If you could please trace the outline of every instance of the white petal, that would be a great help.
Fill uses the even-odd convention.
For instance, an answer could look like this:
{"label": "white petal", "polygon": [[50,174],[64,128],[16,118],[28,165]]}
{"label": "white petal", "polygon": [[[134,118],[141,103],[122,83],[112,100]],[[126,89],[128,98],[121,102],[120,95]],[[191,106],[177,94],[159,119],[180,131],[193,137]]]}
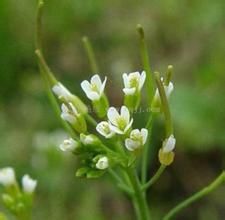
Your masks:
{"label": "white petal", "polygon": [[86,80],[84,80],[81,84],[81,86],[83,90],[86,94],[86,95],[92,91],[91,88],[91,87],[90,83]]}
{"label": "white petal", "polygon": [[169,138],[164,140],[163,145],[163,152],[167,153],[170,152],[175,148],[176,140],[173,135],[169,135],[171,136]]}
{"label": "white petal", "polygon": [[125,133],[131,128],[133,122],[133,118],[132,118],[129,124],[128,124],[124,130],[124,134]]}
{"label": "white petal", "polygon": [[98,100],[100,99],[100,95],[96,92],[90,91],[92,92],[90,92],[86,94],[89,99],[93,101]]}
{"label": "white petal", "polygon": [[146,143],[148,135],[148,130],[144,128],[142,128],[141,131],[142,137],[143,145]]}
{"label": "white petal", "polygon": [[104,128],[108,126],[109,128],[109,123],[105,121],[101,121],[103,122],[98,123],[96,127],[96,130],[103,136],[105,137],[109,134],[104,130],[106,129]]}
{"label": "white petal", "polygon": [[125,132],[120,130],[118,127],[111,125],[110,124],[110,129],[114,132],[118,134],[124,134]]}
{"label": "white petal", "polygon": [[99,75],[97,74],[96,73],[93,77],[92,75],[91,82],[92,85],[96,85],[96,86],[99,92],[101,89],[102,83]]}
{"label": "white petal", "polygon": [[32,179],[31,177],[30,179],[30,176],[26,174],[26,175],[23,176],[22,181],[23,190],[24,192],[29,194],[33,193],[37,185],[37,181]]}
{"label": "white petal", "polygon": [[139,79],[140,77],[140,73],[136,71],[137,72],[133,72],[129,74],[129,79],[134,78],[135,78]]}
{"label": "white petal", "polygon": [[115,134],[113,133],[115,132],[111,131],[109,123],[107,121],[103,121],[101,122],[96,126],[96,130],[102,135],[106,138],[110,138]]}
{"label": "white petal", "polygon": [[128,76],[125,72],[122,77],[123,77],[124,86],[125,88],[129,88],[129,81]]}
{"label": "white petal", "polygon": [[107,139],[108,139],[114,136],[115,132],[111,131],[112,132],[105,136]]}
{"label": "white petal", "polygon": [[126,147],[129,151],[133,151],[140,147],[140,143],[137,141],[135,141],[129,138],[128,137],[125,141],[125,145]]}
{"label": "white petal", "polygon": [[67,113],[61,113],[61,118],[66,121],[70,123],[70,124],[74,124],[76,122],[76,118],[73,116]]}
{"label": "white petal", "polygon": [[71,152],[75,150],[75,148],[79,147],[78,146],[78,143],[74,140],[72,138],[64,140],[62,144],[60,145],[60,149],[63,151],[69,151]]}
{"label": "white petal", "polygon": [[131,131],[130,135],[131,139],[133,136],[135,138],[137,135],[138,137],[140,133],[139,129],[135,129]]}
{"label": "white petal", "polygon": [[168,99],[169,97],[172,92],[174,88],[173,84],[171,81],[169,84],[165,89],[166,95]]}
{"label": "white petal", "polygon": [[61,106],[61,109],[62,113],[67,113],[69,111],[67,106],[63,103]]}
{"label": "white petal", "polygon": [[124,88],[123,91],[126,95],[132,95],[136,92],[136,88]]}
{"label": "white petal", "polygon": [[119,116],[119,114],[117,110],[115,109],[117,108],[111,107],[110,107],[107,112],[107,116],[109,120],[113,125],[117,125],[117,121],[116,121]]}
{"label": "white petal", "polygon": [[139,88],[138,86],[139,91],[140,91],[144,84],[146,77],[146,73],[144,70],[141,74],[139,84]]}
{"label": "white petal", "polygon": [[5,185],[3,186],[8,186],[12,185],[16,183],[16,179],[14,169],[10,167],[8,167],[0,169],[0,184]]}
{"label": "white petal", "polygon": [[106,157],[101,157],[96,164],[96,168],[102,170],[107,169],[109,166],[109,162],[107,157],[105,156]]}
{"label": "white petal", "polygon": [[67,101],[71,95],[72,95],[69,90],[65,87],[62,85],[64,84],[58,83],[57,84],[53,86],[52,90],[54,94],[58,96],[59,98],[62,97],[66,99]]}
{"label": "white petal", "polygon": [[107,79],[107,78],[106,76],[101,86],[100,91],[100,97],[104,91]]}
{"label": "white petal", "polygon": [[127,124],[129,123],[130,118],[130,114],[128,108],[126,106],[122,106],[120,111],[120,115],[125,119]]}

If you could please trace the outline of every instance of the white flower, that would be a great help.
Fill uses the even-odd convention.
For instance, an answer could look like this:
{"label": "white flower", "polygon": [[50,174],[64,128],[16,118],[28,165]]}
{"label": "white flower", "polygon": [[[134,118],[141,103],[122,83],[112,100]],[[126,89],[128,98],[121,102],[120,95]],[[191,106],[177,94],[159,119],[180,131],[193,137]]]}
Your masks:
{"label": "white flower", "polygon": [[53,91],[55,95],[57,95],[59,99],[62,99],[68,102],[69,102],[70,98],[71,100],[72,95],[68,89],[59,82],[57,84],[53,86],[52,91]]}
{"label": "white flower", "polygon": [[125,140],[125,144],[126,148],[130,151],[133,151],[144,145],[146,143],[148,134],[148,130],[144,128],[140,130],[138,129],[136,129],[132,130],[130,134],[130,138],[128,138]]}
{"label": "white flower", "polygon": [[110,122],[110,129],[116,133],[121,134],[125,134],[131,126],[133,122],[133,119],[130,119],[130,114],[128,109],[126,106],[122,106],[122,107],[120,111],[120,115],[118,112],[115,107],[110,107],[108,110],[107,115]]}
{"label": "white flower", "polygon": [[4,168],[0,169],[0,184],[5,185],[3,186],[8,186],[12,185],[16,183],[15,173],[13,168],[9,167]]}
{"label": "white flower", "polygon": [[61,114],[61,118],[66,121],[70,123],[71,124],[72,124],[76,123],[78,114],[80,114],[77,111],[77,110],[71,102],[69,103],[67,104],[69,105],[65,105],[64,102],[61,107],[62,112]]}
{"label": "white flower", "polygon": [[90,100],[95,101],[100,99],[104,91],[105,86],[107,78],[105,77],[104,81],[102,82],[99,76],[100,75],[94,74],[96,75],[92,76],[91,81],[89,82],[86,80],[81,83],[81,86],[83,90],[86,94],[86,95]]}
{"label": "white flower", "polygon": [[60,145],[60,149],[63,151],[68,151],[73,152],[79,145],[79,143],[73,139],[71,138],[64,140],[62,144]]}
{"label": "white flower", "polygon": [[109,166],[109,162],[107,157],[105,156],[103,157],[102,157],[98,160],[96,164],[96,168],[102,170],[107,169]]}
{"label": "white flower", "polygon": [[32,194],[34,191],[37,185],[37,181],[33,179],[28,175],[27,174],[22,177],[22,182],[23,190],[25,193]]}
{"label": "white flower", "polygon": [[103,121],[97,124],[99,125],[96,126],[96,130],[103,136],[106,138],[111,138],[114,134],[115,133],[111,130],[110,125],[107,121]]}
{"label": "white flower", "polygon": [[163,141],[163,145],[162,149],[163,153],[169,153],[169,152],[173,151],[174,147],[175,149],[176,140],[177,139],[175,139],[173,134],[172,134],[168,137],[170,138],[168,138]]}
{"label": "white flower", "polygon": [[142,73],[136,72],[130,73],[129,75],[125,73],[123,74],[123,78],[125,89],[124,87],[123,92],[127,95],[134,95],[134,93],[139,92],[142,88],[144,84],[146,78],[146,74],[145,71],[142,71]]}

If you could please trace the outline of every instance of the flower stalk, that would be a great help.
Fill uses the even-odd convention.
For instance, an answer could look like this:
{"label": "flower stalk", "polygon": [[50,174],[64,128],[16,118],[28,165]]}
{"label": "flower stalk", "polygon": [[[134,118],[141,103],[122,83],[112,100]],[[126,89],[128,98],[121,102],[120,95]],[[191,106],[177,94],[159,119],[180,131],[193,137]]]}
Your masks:
{"label": "flower stalk", "polygon": [[[50,100],[60,120],[71,135],[59,146],[61,150],[72,153],[80,158],[80,166],[76,172],[76,177],[97,178],[108,172],[121,190],[128,194],[132,200],[138,220],[150,220],[150,216],[146,193],[147,189],[155,183],[160,178],[166,167],[172,163],[174,159],[174,150],[176,142],[173,132],[173,125],[168,100],[169,96],[173,89],[173,85],[171,81],[173,67],[169,66],[164,80],[156,71],[154,75],[157,88],[154,95],[154,86],[149,62],[149,58],[144,31],[141,25],[136,26],[140,37],[140,49],[142,62],[144,71],[140,72],[124,73],[123,76],[124,86],[123,90],[124,94],[124,104],[119,110],[114,107],[110,107],[107,96],[104,91],[106,86],[107,77],[101,79],[98,74],[99,70],[93,48],[88,38],[84,36],[82,40],[87,54],[91,69],[94,74],[89,81],[85,80],[81,83],[81,87],[87,97],[91,102],[96,114],[92,117],[89,113],[86,105],[76,96],[71,93],[63,84],[59,82],[51,71],[46,62],[42,51],[41,42],[41,20],[43,0],[39,0],[37,13],[36,42],[36,53],[41,74],[44,80]],[[154,175],[147,182],[148,159],[153,121],[156,112],[164,114],[165,120],[165,137],[159,152],[159,160],[161,165]],[[183,208],[207,194],[224,182],[225,176],[224,171],[213,183],[178,205],[167,214],[163,220],[168,220],[175,216]],[[139,107],[141,100],[141,90],[146,80],[146,87],[148,106],[150,110],[146,125],[141,128],[135,128],[135,115],[131,113]],[[28,176],[23,179],[25,192],[32,192],[36,186],[36,182]],[[142,157],[141,178],[139,178],[137,166],[140,154]],[[11,202],[10,198],[5,197],[5,201]],[[20,219],[29,219],[29,217],[17,217]],[[20,190],[17,185],[16,190]],[[95,117],[102,121],[93,118]]]}
{"label": "flower stalk", "polygon": [[163,218],[163,220],[170,220],[174,219],[174,215],[175,217],[178,213],[191,204],[197,201],[203,197],[207,195],[213,191],[220,186],[220,185],[225,184],[225,171],[223,171],[214,181],[207,186],[205,187],[201,190],[191,196],[180,203],[168,212]]}

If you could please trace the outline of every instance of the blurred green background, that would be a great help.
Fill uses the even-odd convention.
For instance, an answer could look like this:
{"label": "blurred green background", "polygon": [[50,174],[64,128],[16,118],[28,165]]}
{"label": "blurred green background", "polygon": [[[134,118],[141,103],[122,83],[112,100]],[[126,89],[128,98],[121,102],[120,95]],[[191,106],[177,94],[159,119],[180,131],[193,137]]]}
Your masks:
{"label": "blurred green background", "polygon": [[[175,89],[171,101],[171,105],[175,128],[175,135],[177,139],[176,160],[167,170],[156,185],[148,193],[151,211],[154,219],[158,219],[180,200],[208,183],[224,169],[225,137],[225,61],[225,7],[224,0],[179,0],[153,1],[117,0],[112,1],[94,0],[66,0],[62,1],[46,0],[44,18],[44,31],[43,37],[44,51],[49,64],[60,80],[72,91],[86,99],[80,90],[80,82],[93,74],[90,70],[81,39],[85,35],[89,36],[94,46],[102,75],[108,75],[107,89],[112,105],[122,105],[122,81],[121,76],[123,72],[130,72],[142,69],[139,52],[138,36],[135,29],[137,23],[141,23],[145,29],[150,55],[152,69],[164,72],[168,64],[173,64],[175,69],[174,79]],[[128,199],[116,189],[109,177],[105,176],[99,180],[75,179],[76,159],[70,155],[61,153],[58,149],[58,145],[66,135],[54,115],[46,95],[38,72],[34,50],[34,39],[36,0],[0,0],[0,167],[9,166],[15,167],[19,179],[26,172],[39,181],[35,202],[34,219],[65,220],[101,220],[105,219],[122,220],[134,219],[133,211]],[[225,187],[220,187],[217,191],[182,212],[176,219],[220,220],[225,218]],[[157,149],[162,138],[160,119],[154,126],[153,142],[156,149],[151,152],[151,161],[149,169],[149,175],[154,173],[159,164],[157,160]]]}

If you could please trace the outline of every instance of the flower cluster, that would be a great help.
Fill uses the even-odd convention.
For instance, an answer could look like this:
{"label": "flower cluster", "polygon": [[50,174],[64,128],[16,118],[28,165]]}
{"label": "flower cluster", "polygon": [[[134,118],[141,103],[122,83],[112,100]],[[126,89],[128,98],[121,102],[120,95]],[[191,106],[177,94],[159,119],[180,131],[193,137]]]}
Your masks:
{"label": "flower cluster", "polygon": [[[81,166],[77,171],[77,176],[85,176],[89,178],[97,177],[101,175],[109,168],[117,165],[128,166],[133,159],[137,157],[139,152],[141,151],[147,140],[148,135],[148,131],[146,128],[136,129],[131,129],[134,122],[132,115],[132,110],[138,107],[142,88],[146,78],[146,74],[143,70],[143,73],[135,72],[129,74],[125,73],[123,75],[124,86],[123,91],[125,93],[124,104],[121,108],[109,107],[109,103],[104,91],[106,85],[107,77],[102,81],[99,75],[96,74],[92,76],[90,82],[86,80],[81,83],[81,87],[85,93],[88,99],[90,99],[95,110],[96,115],[103,120],[97,123],[90,115],[79,110],[78,103],[74,102],[72,93],[60,83],[55,84],[52,89],[54,93],[58,98],[61,103],[61,118],[72,127],[76,134],[75,136],[64,140],[60,147],[61,151],[67,151],[77,155],[81,158]],[[97,132],[95,135],[92,130],[86,125],[91,122]]]}
{"label": "flower cluster", "polygon": [[[133,110],[137,109],[140,103],[141,91],[146,79],[146,71],[140,72],[133,72],[129,74],[125,73],[123,75],[124,88],[123,89],[124,95],[124,104],[121,108],[109,107],[108,99],[104,92],[106,85],[107,77],[102,81],[99,75],[92,76],[90,82],[86,80],[81,83],[81,87],[89,100],[91,101],[96,114],[103,121],[97,122],[86,112],[82,111],[80,107],[80,100],[77,102],[71,92],[60,83],[55,84],[52,89],[54,93],[58,98],[61,103],[61,118],[71,126],[75,132],[75,136],[64,140],[60,147],[61,151],[67,151],[77,155],[81,158],[81,166],[77,171],[76,176],[85,176],[89,178],[99,177],[110,167],[118,165],[128,167],[131,161],[135,161],[141,151],[146,143],[148,138],[148,128],[133,129],[134,120],[132,116]],[[172,163],[174,156],[173,150],[175,146],[176,141],[172,133],[165,140],[162,147],[159,151],[159,159],[160,163],[166,166]],[[151,106],[151,112],[160,112],[162,103],[158,87],[157,87]],[[165,79],[161,78],[161,82],[166,96],[168,99],[173,89],[173,85],[170,79],[170,75],[166,75]],[[95,127],[97,134],[93,134],[93,129],[87,126],[88,123]]]}
{"label": "flower cluster", "polygon": [[32,202],[33,194],[35,190],[37,185],[37,181],[33,179],[27,174],[26,174],[22,177],[21,186],[21,188],[19,185],[16,179],[16,177],[14,169],[10,167],[6,167],[1,169],[0,170],[0,183],[3,187],[2,200],[7,209],[12,213],[17,216],[25,216],[29,214],[32,206]]}

